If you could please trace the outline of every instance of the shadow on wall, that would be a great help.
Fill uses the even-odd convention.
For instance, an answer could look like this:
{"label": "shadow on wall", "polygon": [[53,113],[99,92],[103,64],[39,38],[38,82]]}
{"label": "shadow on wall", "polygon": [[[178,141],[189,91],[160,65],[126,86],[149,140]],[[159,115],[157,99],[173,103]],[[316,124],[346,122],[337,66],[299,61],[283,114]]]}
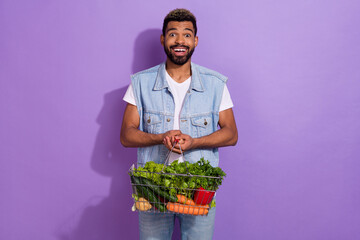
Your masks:
{"label": "shadow on wall", "polygon": [[[105,93],[104,104],[97,118],[97,122],[100,126],[96,139],[91,161],[91,166],[93,170],[101,175],[111,177],[111,183],[108,196],[104,198],[94,197],[88,201],[82,209],[77,223],[73,223],[74,229],[69,230],[66,234],[64,231],[61,240],[102,240],[135,239],[138,237],[137,228],[137,215],[130,210],[132,205],[130,183],[127,171],[132,163],[136,162],[136,149],[126,149],[122,147],[119,140],[119,136],[122,119],[122,114],[126,105],[122,98],[126,90],[126,87]],[[127,237],[123,238],[125,234]]]}
{"label": "shadow on wall", "polygon": [[132,66],[132,72],[135,73],[154,66],[164,61],[165,61],[165,56],[163,48],[160,42],[160,37],[162,33],[160,29],[149,29],[144,31],[139,34],[135,41],[134,50],[134,56]]}
{"label": "shadow on wall", "polygon": [[[124,148],[120,143],[119,139],[123,113],[127,104],[122,99],[126,91],[127,87],[114,90],[105,94],[104,99],[104,104],[96,120],[100,127],[97,135],[91,160],[91,166],[94,171],[101,175],[111,177],[111,183],[109,197],[97,199],[93,198],[70,220],[66,222],[57,235],[59,240],[108,240],[131,239],[138,239],[138,215],[130,210],[133,203],[131,196],[130,178],[127,172],[131,164],[136,163],[136,149],[132,148]],[[131,71],[136,72],[158,64],[161,62],[164,57],[163,50],[159,40],[161,32],[160,29],[150,29],[140,33],[136,39],[134,49],[134,57]]]}

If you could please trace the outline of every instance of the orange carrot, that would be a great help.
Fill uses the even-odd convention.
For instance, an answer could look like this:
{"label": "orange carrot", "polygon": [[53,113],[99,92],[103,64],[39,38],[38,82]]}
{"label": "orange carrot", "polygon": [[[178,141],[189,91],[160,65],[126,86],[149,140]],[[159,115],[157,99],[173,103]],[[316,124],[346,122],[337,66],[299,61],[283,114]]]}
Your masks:
{"label": "orange carrot", "polygon": [[196,205],[194,201],[190,198],[187,198],[186,196],[179,194],[177,194],[178,202],[186,205]]}
{"label": "orange carrot", "polygon": [[185,204],[188,205],[195,206],[196,205],[194,201],[190,198],[188,198]]}
{"label": "orange carrot", "polygon": [[208,213],[209,209],[209,205],[186,205],[178,203],[168,202],[166,206],[168,210],[177,213],[185,214],[198,215],[205,215]]}
{"label": "orange carrot", "polygon": [[186,196],[179,194],[176,195],[178,199],[179,204],[180,203],[184,203],[184,205],[187,199]]}

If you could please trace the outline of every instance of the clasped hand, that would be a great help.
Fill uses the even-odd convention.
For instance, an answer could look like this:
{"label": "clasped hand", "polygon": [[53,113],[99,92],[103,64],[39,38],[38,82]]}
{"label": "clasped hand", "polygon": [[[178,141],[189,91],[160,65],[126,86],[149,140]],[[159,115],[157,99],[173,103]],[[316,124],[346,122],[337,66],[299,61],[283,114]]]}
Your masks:
{"label": "clasped hand", "polygon": [[181,154],[181,152],[184,152],[193,148],[194,139],[190,136],[186,134],[182,134],[180,130],[173,130],[166,132],[164,135],[163,143],[168,149],[173,151],[173,152]]}

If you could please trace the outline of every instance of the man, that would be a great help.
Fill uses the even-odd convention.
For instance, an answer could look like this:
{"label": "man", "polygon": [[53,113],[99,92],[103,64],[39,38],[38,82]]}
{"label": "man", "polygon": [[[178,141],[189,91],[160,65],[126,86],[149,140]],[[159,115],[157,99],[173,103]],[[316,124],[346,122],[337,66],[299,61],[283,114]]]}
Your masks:
{"label": "man", "polygon": [[[174,9],[164,19],[161,42],[167,56],[166,62],[144,71],[134,74],[130,85],[123,99],[128,102],[123,119],[120,140],[125,147],[138,147],[138,165],[143,165],[148,161],[154,161],[163,164],[169,151],[173,148],[170,158],[170,162],[174,160],[196,162],[202,157],[210,161],[211,165],[217,166],[219,161],[218,147],[235,145],[237,141],[237,130],[232,109],[233,105],[226,84],[227,78],[216,72],[192,63],[191,57],[198,43],[196,19],[192,13],[185,9]],[[140,239],[171,239],[175,217],[179,218],[181,229],[182,239],[212,239],[215,214],[215,208],[211,208],[207,216],[177,215],[139,212]]]}

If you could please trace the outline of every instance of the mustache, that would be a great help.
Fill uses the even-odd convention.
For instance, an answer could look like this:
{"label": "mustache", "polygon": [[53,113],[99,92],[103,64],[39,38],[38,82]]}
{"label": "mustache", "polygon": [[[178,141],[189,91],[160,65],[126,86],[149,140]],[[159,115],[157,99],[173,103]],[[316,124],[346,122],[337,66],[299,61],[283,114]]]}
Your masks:
{"label": "mustache", "polygon": [[170,47],[170,48],[174,48],[181,47],[188,49],[189,49],[189,47],[184,45],[173,45],[171,46]]}

